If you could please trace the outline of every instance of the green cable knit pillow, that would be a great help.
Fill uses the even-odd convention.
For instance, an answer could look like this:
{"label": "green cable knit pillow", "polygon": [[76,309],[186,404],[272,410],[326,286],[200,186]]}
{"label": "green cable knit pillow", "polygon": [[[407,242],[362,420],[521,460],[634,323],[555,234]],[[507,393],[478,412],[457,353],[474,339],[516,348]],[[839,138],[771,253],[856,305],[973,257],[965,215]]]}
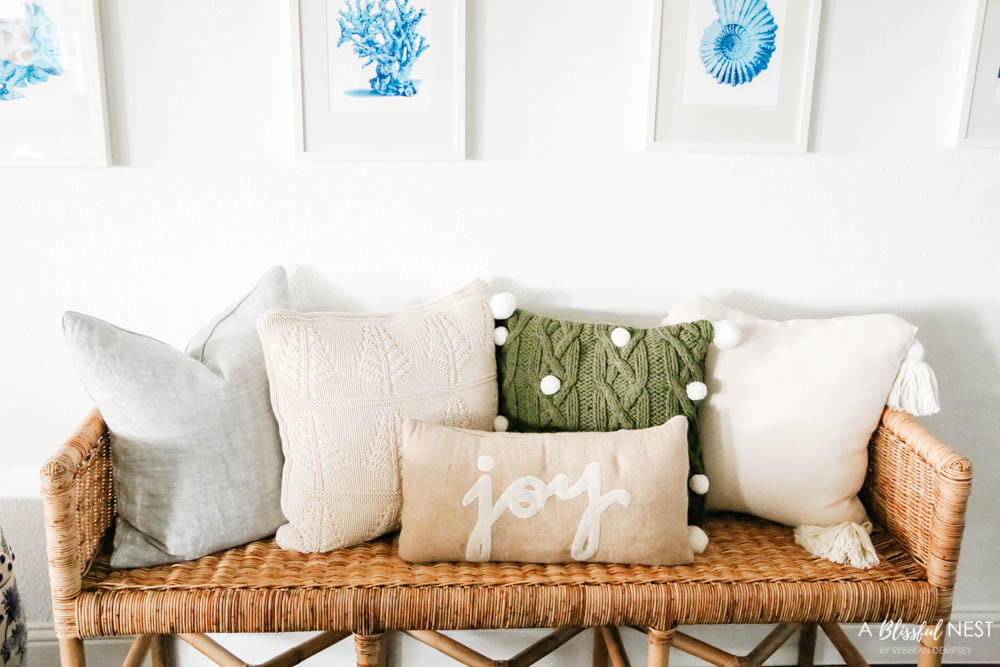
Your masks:
{"label": "green cable knit pillow", "polygon": [[497,329],[500,411],[496,430],[533,431],[611,431],[659,426],[678,414],[687,417],[690,470],[688,524],[699,525],[704,513],[704,495],[708,486],[698,440],[697,403],[708,394],[704,381],[705,359],[714,335],[713,323],[704,321],[646,329],[586,323],[551,318],[517,309]]}

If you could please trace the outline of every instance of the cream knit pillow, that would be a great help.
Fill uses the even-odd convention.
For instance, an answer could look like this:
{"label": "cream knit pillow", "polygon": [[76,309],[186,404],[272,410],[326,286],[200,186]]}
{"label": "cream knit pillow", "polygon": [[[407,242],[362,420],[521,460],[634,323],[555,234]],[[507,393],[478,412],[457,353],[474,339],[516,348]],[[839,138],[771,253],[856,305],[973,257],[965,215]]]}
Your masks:
{"label": "cream knit pillow", "polygon": [[325,551],[361,543],[399,527],[401,505],[399,472],[401,422],[407,418],[477,429],[491,429],[497,410],[496,364],[493,337],[494,320],[487,302],[487,285],[478,280],[450,296],[391,314],[303,313],[276,310],[264,314],[258,322],[271,386],[271,401],[279,426],[284,454],[281,506],[289,523],[277,529],[277,542],[281,547],[306,552]]}

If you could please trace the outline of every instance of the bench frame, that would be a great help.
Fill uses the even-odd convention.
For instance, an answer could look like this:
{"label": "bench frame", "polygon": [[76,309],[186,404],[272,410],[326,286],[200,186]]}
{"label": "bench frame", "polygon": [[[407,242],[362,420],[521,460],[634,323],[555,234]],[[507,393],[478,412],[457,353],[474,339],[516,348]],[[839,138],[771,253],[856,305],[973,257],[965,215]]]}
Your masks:
{"label": "bench frame", "polygon": [[[949,620],[972,471],[970,463],[934,437],[907,414],[886,410],[870,442],[868,472],[861,495],[873,520],[881,524],[926,571],[927,582],[935,589],[937,602],[920,643],[919,667],[940,666],[944,636],[935,630],[935,623]],[[83,634],[78,626],[76,603],[83,589],[83,579],[103,547],[116,515],[108,431],[100,413],[94,410],[43,467],[41,475],[53,610],[63,667],[84,667]],[[848,665],[867,665],[838,624],[845,619],[837,608],[822,617],[801,622],[773,619],[778,624],[747,656],[737,656],[682,633],[668,617],[661,627],[633,627],[648,635],[648,666],[667,667],[671,647],[720,666],[760,665],[798,631],[800,665],[812,665],[817,632],[821,628]],[[519,667],[533,664],[585,630],[577,627],[561,627],[507,660],[492,660],[432,628],[403,630],[407,635],[471,667]],[[349,630],[327,630],[261,664],[273,667],[293,666],[348,636],[353,636],[358,666],[374,667],[385,664],[382,634],[360,627]],[[164,666],[164,637],[174,634],[222,667],[248,666],[206,634],[172,632],[172,621],[136,637],[123,667],[136,667],[151,653],[154,667]],[[594,628],[593,665],[597,667],[629,665],[617,627]]]}

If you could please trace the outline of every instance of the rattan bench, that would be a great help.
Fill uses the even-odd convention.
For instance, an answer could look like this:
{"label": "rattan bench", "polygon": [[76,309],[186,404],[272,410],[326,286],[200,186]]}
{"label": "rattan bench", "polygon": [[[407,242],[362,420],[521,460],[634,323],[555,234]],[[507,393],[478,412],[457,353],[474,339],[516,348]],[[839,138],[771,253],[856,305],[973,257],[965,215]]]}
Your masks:
{"label": "rattan bench", "polygon": [[[246,665],[204,633],[323,632],[264,665],[294,665],[353,633],[358,665],[382,665],[381,632],[398,629],[467,665],[530,665],[586,628],[594,628],[594,665],[628,665],[617,626],[630,626],[649,635],[648,665],[666,666],[671,645],[717,665],[759,665],[798,631],[800,665],[811,665],[817,629],[822,628],[848,664],[866,664],[837,624],[890,619],[913,623],[948,619],[971,476],[971,465],[903,413],[886,411],[870,445],[869,469],[862,496],[878,527],[872,537],[882,563],[864,571],[811,557],[794,542],[790,528],[740,515],[717,515],[707,521],[710,546],[691,565],[671,567],[583,564],[445,563],[415,566],[399,559],[393,537],[325,554],[303,554],[281,550],[269,539],[188,562],[133,570],[109,570],[106,543],[116,513],[108,431],[96,410],[45,465],[42,477],[54,617],[64,667],[84,665],[83,637],[138,635],[124,664],[137,665],[152,651],[155,665],[162,665],[161,638],[175,634],[221,666]],[[560,628],[509,660],[491,660],[437,631],[484,628]],[[748,656],[736,656],[675,630],[679,624],[778,624]],[[925,632],[918,664],[940,665],[941,633]]]}

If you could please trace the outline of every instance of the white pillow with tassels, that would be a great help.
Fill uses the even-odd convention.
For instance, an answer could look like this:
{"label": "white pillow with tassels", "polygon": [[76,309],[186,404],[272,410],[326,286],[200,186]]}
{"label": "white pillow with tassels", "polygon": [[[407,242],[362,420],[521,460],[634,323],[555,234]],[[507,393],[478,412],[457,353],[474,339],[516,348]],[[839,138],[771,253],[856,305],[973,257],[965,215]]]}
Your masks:
{"label": "white pillow with tassels", "polygon": [[796,541],[815,555],[859,567],[871,567],[879,562],[870,540],[871,524],[857,495],[866,476],[868,443],[885,405],[921,416],[938,412],[936,379],[923,359],[923,346],[915,339],[917,328],[895,315],[883,314],[822,319],[775,321],[761,319],[694,295],[674,305],[663,324],[675,324],[703,319],[732,321],[740,330],[740,342],[729,349],[710,349],[707,362],[708,399],[702,404],[699,423],[704,463],[710,483],[707,500],[708,510],[745,512],[797,528]]}

